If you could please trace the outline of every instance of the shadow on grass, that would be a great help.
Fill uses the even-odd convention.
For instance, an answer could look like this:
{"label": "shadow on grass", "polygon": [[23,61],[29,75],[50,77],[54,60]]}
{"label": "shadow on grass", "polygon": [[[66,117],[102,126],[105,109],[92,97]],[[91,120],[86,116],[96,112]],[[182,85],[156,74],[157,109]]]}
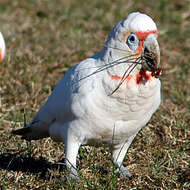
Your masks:
{"label": "shadow on grass", "polygon": [[4,169],[8,171],[21,171],[24,173],[39,174],[39,177],[42,178],[46,178],[46,174],[50,171],[48,170],[59,170],[59,172],[64,171],[65,169],[65,165],[61,163],[59,164],[55,164],[46,160],[46,159],[42,157],[36,158],[30,156],[32,155],[28,154],[23,154],[23,150],[22,152],[6,153],[0,154],[0,169]]}

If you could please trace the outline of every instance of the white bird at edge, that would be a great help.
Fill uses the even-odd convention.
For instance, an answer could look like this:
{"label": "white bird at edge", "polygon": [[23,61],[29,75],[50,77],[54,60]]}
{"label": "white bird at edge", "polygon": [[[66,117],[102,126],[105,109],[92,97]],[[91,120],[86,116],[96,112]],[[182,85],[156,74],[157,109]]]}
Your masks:
{"label": "white bird at edge", "polygon": [[23,139],[29,140],[35,140],[47,137],[51,137],[54,141],[63,141],[65,145],[66,166],[70,173],[71,178],[78,179],[76,160],[80,146],[83,145],[104,145],[109,146],[112,153],[112,159],[117,168],[116,171],[123,177],[127,176],[131,178],[131,173],[124,167],[122,163],[129,147],[135,137],[141,128],[147,124],[153,114],[159,107],[161,100],[161,84],[159,78],[161,73],[160,62],[160,52],[157,40],[158,32],[156,25],[150,16],[137,12],[128,15],[126,19],[115,25],[108,37],[104,47],[101,51],[93,56],[82,61],[71,68],[63,77],[59,82],[46,102],[37,113],[32,121],[26,127],[13,131],[12,134],[21,135]]}
{"label": "white bird at edge", "polygon": [[0,31],[0,61],[1,63],[4,58],[5,56],[5,49],[6,51],[5,42],[2,34]]}

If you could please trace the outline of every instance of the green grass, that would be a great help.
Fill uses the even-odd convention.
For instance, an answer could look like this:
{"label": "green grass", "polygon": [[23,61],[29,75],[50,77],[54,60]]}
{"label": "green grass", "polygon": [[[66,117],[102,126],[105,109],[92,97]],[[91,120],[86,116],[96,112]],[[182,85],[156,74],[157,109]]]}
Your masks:
{"label": "green grass", "polygon": [[[108,1],[95,0],[79,1],[46,0],[42,1],[33,0],[23,1],[0,0],[0,29],[5,37],[7,49],[6,58],[0,66],[0,189],[173,189],[190,189],[190,183],[190,76],[190,12],[190,0],[174,1],[165,0],[159,1],[116,0]],[[133,175],[132,179],[120,179],[113,171],[114,167],[111,161],[111,156],[107,148],[81,147],[78,162],[81,179],[79,183],[64,180],[67,174],[61,161],[64,157],[64,145],[48,139],[27,143],[19,138],[11,135],[11,130],[24,126],[24,112],[26,116],[26,122],[30,121],[35,113],[43,103],[64,73],[73,65],[100,50],[105,42],[107,35],[113,26],[130,12],[138,10],[144,12],[152,16],[157,23],[160,33],[159,41],[161,49],[161,60],[164,70],[162,78],[162,104],[147,126],[142,129],[131,146],[124,162]]]}

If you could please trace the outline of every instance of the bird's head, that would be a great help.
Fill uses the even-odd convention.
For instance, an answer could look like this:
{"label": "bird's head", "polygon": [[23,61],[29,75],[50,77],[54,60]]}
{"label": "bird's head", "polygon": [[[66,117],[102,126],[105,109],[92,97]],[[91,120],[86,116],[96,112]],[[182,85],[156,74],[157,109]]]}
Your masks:
{"label": "bird's head", "polygon": [[126,77],[132,74],[136,74],[142,71],[152,73],[152,76],[157,77],[160,73],[158,72],[160,63],[160,51],[158,41],[157,43],[158,31],[156,25],[152,19],[148,16],[139,12],[135,12],[128,15],[126,19],[118,23],[112,30],[107,39],[107,41],[103,51],[104,52],[103,59],[111,65],[108,70],[111,75],[117,77]]}
{"label": "bird's head", "polygon": [[0,31],[0,62],[4,59],[5,53],[5,42],[2,34]]}

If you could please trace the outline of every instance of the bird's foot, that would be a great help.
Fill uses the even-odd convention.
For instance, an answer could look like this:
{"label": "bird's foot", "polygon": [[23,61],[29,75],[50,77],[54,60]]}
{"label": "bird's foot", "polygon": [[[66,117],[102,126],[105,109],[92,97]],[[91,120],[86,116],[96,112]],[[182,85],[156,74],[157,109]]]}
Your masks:
{"label": "bird's foot", "polygon": [[78,182],[80,179],[77,173],[72,173],[72,171],[69,175],[69,178]]}
{"label": "bird's foot", "polygon": [[121,178],[129,177],[130,179],[132,176],[132,174],[127,170],[129,169],[125,168],[122,164],[119,168],[117,168],[115,172],[119,174]]}
{"label": "bird's foot", "polygon": [[70,172],[68,177],[70,177],[68,178],[77,182],[81,179],[79,177],[76,169],[72,168],[71,170],[70,168]]}

